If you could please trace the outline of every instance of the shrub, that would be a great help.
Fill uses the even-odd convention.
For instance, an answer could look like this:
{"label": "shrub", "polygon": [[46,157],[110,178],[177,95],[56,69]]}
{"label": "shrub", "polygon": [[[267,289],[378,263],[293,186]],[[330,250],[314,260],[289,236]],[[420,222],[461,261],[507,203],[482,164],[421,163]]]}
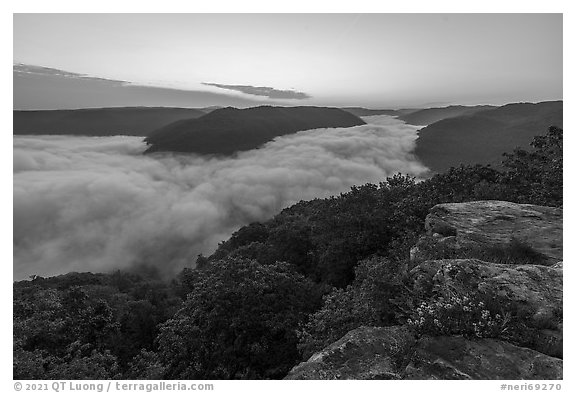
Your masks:
{"label": "shrub", "polygon": [[408,325],[414,329],[417,334],[438,336],[443,335],[461,335],[469,337],[499,337],[507,330],[511,315],[488,306],[485,297],[480,294],[467,295],[455,294],[426,301],[422,301],[415,309],[411,317],[408,321]]}
{"label": "shrub", "polygon": [[517,202],[553,206],[561,206],[563,202],[563,130],[554,126],[549,128],[548,134],[535,137],[531,144],[532,150],[516,149],[513,153],[504,155],[505,159],[503,163],[505,170],[502,176],[501,183],[505,184],[512,192]]}
{"label": "shrub", "polygon": [[324,297],[324,303],[321,309],[311,315],[307,323],[300,333],[300,349],[305,359],[314,352],[337,340],[349,331],[362,325],[375,326],[384,326],[393,325],[401,322],[409,307],[409,299],[403,281],[406,265],[398,261],[392,261],[379,257],[375,257],[360,262],[355,271],[356,277],[352,284],[345,289],[335,289]]}

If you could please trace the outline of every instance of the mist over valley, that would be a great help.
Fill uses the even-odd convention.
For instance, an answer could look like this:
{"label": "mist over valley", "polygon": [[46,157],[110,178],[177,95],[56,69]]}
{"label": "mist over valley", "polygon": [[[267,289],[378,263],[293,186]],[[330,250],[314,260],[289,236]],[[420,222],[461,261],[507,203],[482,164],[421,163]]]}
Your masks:
{"label": "mist over valley", "polygon": [[302,200],[325,197],[347,191],[351,186],[380,181],[397,172],[419,175],[427,170],[412,155],[418,128],[391,117],[382,115],[363,118],[369,124],[347,128],[315,129],[277,138],[260,148],[225,158],[166,153],[143,155],[146,146],[140,137],[14,136],[14,279],[22,279],[34,274],[45,276],[74,271],[103,272],[146,265],[155,267],[168,276],[175,274],[185,266],[192,266],[198,254],[211,252],[234,231],[245,224],[270,218],[283,208]]}

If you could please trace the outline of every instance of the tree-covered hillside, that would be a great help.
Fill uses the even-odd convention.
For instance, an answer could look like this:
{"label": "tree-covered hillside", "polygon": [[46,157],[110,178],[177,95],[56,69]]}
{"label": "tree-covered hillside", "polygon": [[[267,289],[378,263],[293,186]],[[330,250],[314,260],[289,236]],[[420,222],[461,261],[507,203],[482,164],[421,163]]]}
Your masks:
{"label": "tree-covered hillside", "polygon": [[431,124],[421,129],[416,143],[415,154],[424,164],[434,172],[439,173],[443,172],[454,166],[474,164],[491,164],[496,167],[501,159],[502,154],[510,151],[517,147],[528,148],[533,138],[541,133],[543,129],[552,125],[561,128],[563,124],[563,101],[549,101],[537,103],[514,103],[495,108],[483,110],[441,120]]}
{"label": "tree-covered hillside", "polygon": [[120,107],[116,108],[99,108],[68,110],[39,110],[13,111],[13,135],[61,135],[94,136],[128,135],[133,136],[147,136],[150,132],[179,120],[198,118],[206,114],[205,110],[188,108],[152,107]]}
{"label": "tree-covered hillside", "polygon": [[350,127],[366,124],[363,120],[352,114],[337,108],[317,107],[307,106],[289,107],[260,106],[245,109],[229,108],[217,109],[200,118],[177,121],[150,133],[144,141],[150,145],[146,153],[167,151],[176,152],[186,152],[205,155],[230,155],[240,151],[255,149],[279,136],[291,134],[301,131],[319,128]]}

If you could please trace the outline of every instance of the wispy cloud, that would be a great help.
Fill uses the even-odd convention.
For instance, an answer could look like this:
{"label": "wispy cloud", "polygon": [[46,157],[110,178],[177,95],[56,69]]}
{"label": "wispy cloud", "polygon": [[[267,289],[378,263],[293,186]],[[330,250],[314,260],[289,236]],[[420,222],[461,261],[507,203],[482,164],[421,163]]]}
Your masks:
{"label": "wispy cloud", "polygon": [[254,96],[241,96],[230,92],[187,89],[176,86],[164,86],[160,84],[111,79],[48,67],[19,63],[13,63],[14,91],[14,109],[30,110],[47,109],[70,109],[94,107],[127,106],[160,106],[193,107],[222,106],[248,107],[268,103],[266,99]]}
{"label": "wispy cloud", "polygon": [[52,76],[68,78],[75,79],[90,80],[103,81],[124,85],[130,84],[130,82],[119,80],[95,77],[83,74],[76,73],[53,68],[19,63],[15,63],[17,64],[13,64],[13,72],[21,74],[26,74],[48,76]]}
{"label": "wispy cloud", "polygon": [[236,91],[251,95],[267,97],[273,99],[294,99],[299,100],[311,98],[311,96],[303,92],[299,92],[294,90],[281,90],[270,87],[243,85],[230,85],[204,82],[201,84],[208,86],[218,87],[218,88]]}

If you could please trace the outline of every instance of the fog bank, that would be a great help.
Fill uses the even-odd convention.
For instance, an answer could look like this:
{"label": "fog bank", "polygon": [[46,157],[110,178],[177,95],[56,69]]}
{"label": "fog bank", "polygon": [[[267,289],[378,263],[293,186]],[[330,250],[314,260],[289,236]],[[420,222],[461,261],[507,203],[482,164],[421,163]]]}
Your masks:
{"label": "fog bank", "polygon": [[259,149],[241,153],[232,158],[206,158],[189,155],[141,155],[146,147],[139,137],[97,137],[36,136],[14,137],[14,279],[22,279],[34,274],[45,276],[75,271],[103,272],[141,265],[154,265],[167,274],[174,274],[185,266],[191,266],[199,253],[209,254],[234,231],[246,223],[265,220],[294,202],[346,192],[352,185],[383,181],[387,176],[400,172],[418,175],[426,170],[411,154],[418,128],[386,116],[364,117],[369,124],[355,127],[311,130],[275,139]]}

